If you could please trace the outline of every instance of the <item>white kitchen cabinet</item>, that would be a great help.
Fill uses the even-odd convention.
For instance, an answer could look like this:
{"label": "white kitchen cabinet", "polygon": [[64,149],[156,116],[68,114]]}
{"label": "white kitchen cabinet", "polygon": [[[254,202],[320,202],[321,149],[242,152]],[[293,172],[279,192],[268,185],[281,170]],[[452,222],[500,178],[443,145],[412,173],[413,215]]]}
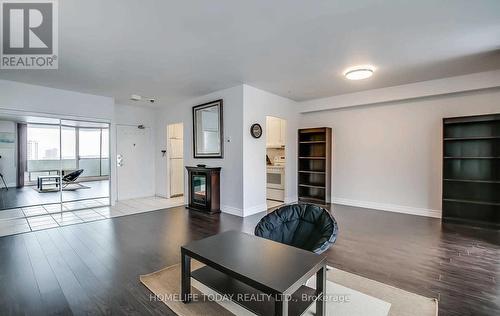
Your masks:
{"label": "white kitchen cabinet", "polygon": [[266,120],[266,124],[267,128],[266,135],[266,146],[269,148],[281,148],[285,146],[286,142],[286,121],[279,118],[267,116]]}
{"label": "white kitchen cabinet", "polygon": [[286,144],[286,121],[281,119],[280,120],[280,136],[279,143],[283,148]]}

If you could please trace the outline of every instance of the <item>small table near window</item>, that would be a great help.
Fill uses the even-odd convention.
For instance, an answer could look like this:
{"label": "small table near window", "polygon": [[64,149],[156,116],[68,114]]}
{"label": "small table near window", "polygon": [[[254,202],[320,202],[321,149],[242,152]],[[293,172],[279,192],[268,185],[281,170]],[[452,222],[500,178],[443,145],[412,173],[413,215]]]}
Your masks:
{"label": "small table near window", "polygon": [[55,185],[56,189],[57,188],[60,186],[61,180],[61,176],[57,175],[47,175],[45,176],[38,176],[37,181],[37,187],[39,190],[40,191],[44,191],[43,185]]}

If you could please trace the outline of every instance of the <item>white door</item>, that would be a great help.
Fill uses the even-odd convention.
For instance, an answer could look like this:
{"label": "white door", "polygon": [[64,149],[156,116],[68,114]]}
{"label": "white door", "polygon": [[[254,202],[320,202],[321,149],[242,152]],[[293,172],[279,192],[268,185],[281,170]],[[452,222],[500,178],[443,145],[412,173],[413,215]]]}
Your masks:
{"label": "white door", "polygon": [[122,200],[150,196],[154,196],[154,159],[152,150],[153,146],[150,128],[141,129],[133,126],[123,126],[117,125],[117,177],[118,199]]}
{"label": "white door", "polygon": [[184,194],[184,173],[183,150],[183,123],[178,123],[169,125],[167,130],[168,136],[168,158],[169,168],[168,166],[169,173],[170,193],[170,197],[180,196]]}

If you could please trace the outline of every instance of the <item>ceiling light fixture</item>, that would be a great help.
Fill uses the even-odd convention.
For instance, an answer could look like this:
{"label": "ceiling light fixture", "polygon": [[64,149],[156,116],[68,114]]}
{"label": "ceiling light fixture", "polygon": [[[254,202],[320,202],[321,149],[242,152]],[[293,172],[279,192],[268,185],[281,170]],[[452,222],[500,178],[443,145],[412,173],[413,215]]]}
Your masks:
{"label": "ceiling light fixture", "polygon": [[344,72],[344,75],[347,79],[352,80],[360,80],[368,78],[372,76],[375,70],[376,69],[372,66],[368,65],[365,65],[361,66],[351,67]]}
{"label": "ceiling light fixture", "polygon": [[144,97],[140,95],[134,94],[132,94],[130,98],[130,100],[137,102],[146,101],[150,103],[155,103],[156,101],[156,99],[149,97]]}
{"label": "ceiling light fixture", "polygon": [[136,94],[132,94],[130,98],[130,100],[135,101],[140,101],[142,100],[142,96]]}

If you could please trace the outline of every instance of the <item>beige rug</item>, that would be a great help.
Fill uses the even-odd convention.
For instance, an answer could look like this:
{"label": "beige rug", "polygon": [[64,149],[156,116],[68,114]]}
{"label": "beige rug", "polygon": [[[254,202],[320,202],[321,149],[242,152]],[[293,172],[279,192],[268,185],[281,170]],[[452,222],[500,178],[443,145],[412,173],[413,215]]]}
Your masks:
{"label": "beige rug", "polygon": [[[334,316],[365,316],[385,315],[394,316],[437,316],[438,304],[436,300],[428,298],[412,293],[372,280],[337,269],[328,270],[327,281],[327,315]],[[182,303],[180,299],[180,265],[178,264],[147,275],[140,276],[140,281],[152,292],[151,299],[163,301],[173,312],[180,316],[203,315],[209,316],[244,315],[255,315],[243,309],[238,305],[214,294],[217,294],[195,280],[192,280],[192,292],[198,299],[188,304]],[[193,260],[191,269],[195,270],[203,266],[200,262]],[[314,303],[304,315],[314,315]],[[315,287],[315,279],[310,279],[308,285]]]}

